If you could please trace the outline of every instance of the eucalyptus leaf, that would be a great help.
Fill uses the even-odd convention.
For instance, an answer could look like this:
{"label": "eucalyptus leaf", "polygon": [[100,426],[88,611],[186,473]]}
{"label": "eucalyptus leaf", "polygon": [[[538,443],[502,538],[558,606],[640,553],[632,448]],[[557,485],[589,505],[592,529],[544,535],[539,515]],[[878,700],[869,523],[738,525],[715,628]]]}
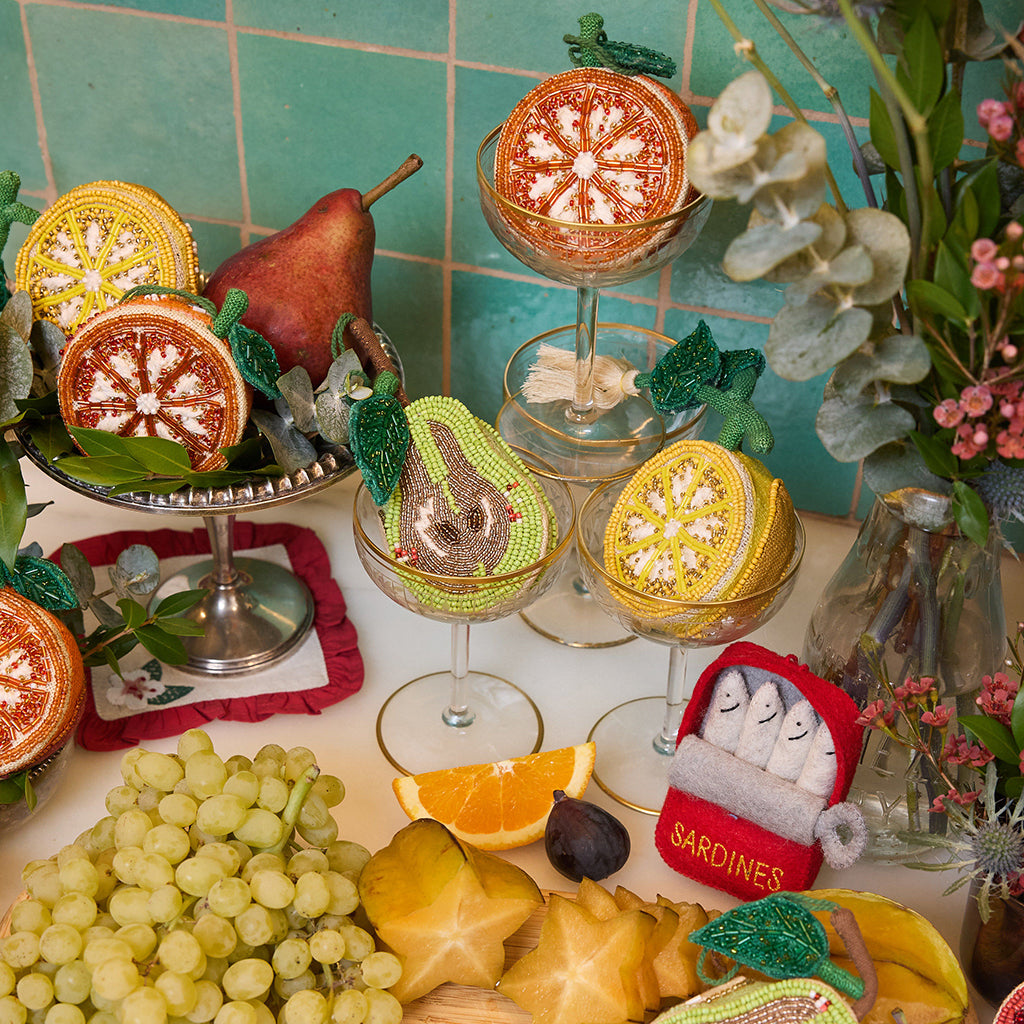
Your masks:
{"label": "eucalyptus leaf", "polygon": [[342,391],[332,389],[317,395],[315,405],[317,418],[322,436],[333,443],[346,444],[349,439],[349,432],[351,405]]}
{"label": "eucalyptus leaf", "polygon": [[689,143],[686,157],[687,174],[696,187],[704,194],[719,199],[746,197],[743,201],[748,201],[757,189],[754,184],[757,168],[763,166],[770,166],[775,156],[775,144],[770,136],[762,137],[743,160],[738,160],[737,155],[733,150],[721,147],[710,132],[704,131],[697,134]]}
{"label": "eucalyptus leaf", "polygon": [[92,567],[80,549],[73,544],[65,543],[60,550],[60,563],[72,586],[81,607],[86,607],[95,592],[95,576]]}
{"label": "eucalyptus leaf", "polygon": [[9,568],[13,569],[27,520],[27,500],[24,482],[16,456],[8,443],[0,432],[0,561]]}
{"label": "eucalyptus leaf", "polygon": [[857,351],[838,365],[832,381],[837,392],[848,401],[865,389],[868,385],[878,381],[892,383],[912,384],[922,381],[931,368],[931,358],[927,347],[918,336],[895,333]]}
{"label": "eucalyptus leaf", "polygon": [[816,295],[800,306],[784,305],[773,321],[765,347],[765,354],[773,370],[787,380],[807,380],[824,373],[858,349],[868,337],[872,324],[872,317],[868,311],[855,307],[842,309],[823,296]]}
{"label": "eucalyptus leaf", "polygon": [[787,288],[785,292],[786,302],[792,305],[800,305],[816,292],[830,285],[837,285],[847,287],[863,284],[873,277],[873,265],[870,257],[862,246],[856,245],[842,250],[833,260],[819,260],[810,272]]}
{"label": "eucalyptus leaf", "polygon": [[758,209],[766,216],[776,216],[780,204],[793,215],[802,219],[813,216],[824,199],[826,184],[825,174],[827,158],[825,140],[821,134],[802,121],[792,121],[773,135],[776,148],[776,159],[771,167],[761,169],[755,181],[761,183],[753,197]]}
{"label": "eucalyptus leaf", "polygon": [[27,344],[32,330],[32,305],[29,293],[24,290],[18,290],[12,294],[9,300],[0,310],[0,324],[12,327]]}
{"label": "eucalyptus leaf", "polygon": [[123,550],[109,570],[110,580],[117,594],[123,598],[144,596],[152,593],[159,584],[160,576],[159,560],[151,547],[134,543]]}
{"label": "eucalyptus leaf", "polygon": [[323,387],[317,390],[322,391],[324,386],[329,390],[333,391],[344,392],[347,378],[351,373],[361,371],[362,367],[357,354],[352,349],[344,349],[331,363]]}
{"label": "eucalyptus leaf", "polygon": [[821,234],[821,227],[812,221],[800,221],[787,228],[769,221],[748,229],[730,243],[723,258],[722,265],[725,272],[735,281],[750,281],[758,279],[778,264],[814,243]]}
{"label": "eucalyptus leaf", "polygon": [[25,340],[11,324],[0,323],[0,424],[17,419],[21,414],[16,402],[20,399],[27,398],[31,391],[33,372],[31,353]]}
{"label": "eucalyptus leaf", "polygon": [[860,306],[873,306],[889,300],[902,289],[910,254],[910,237],[905,225],[896,215],[870,206],[848,211],[846,217],[847,245],[860,245],[866,250],[872,261],[873,273],[870,281],[853,289],[852,300]]}
{"label": "eucalyptus leaf", "polygon": [[[822,229],[819,237],[813,244],[813,253],[807,247],[762,274],[765,280],[773,282],[797,282],[813,270],[819,260],[831,260],[843,247],[846,237],[846,227],[842,216],[830,205],[822,203],[812,217],[806,219],[818,224]],[[748,226],[754,226],[769,220],[754,210]]]}
{"label": "eucalyptus leaf", "polygon": [[277,385],[290,410],[296,428],[303,433],[317,432],[317,424],[312,383],[308,372],[303,366],[297,365],[278,378]]}
{"label": "eucalyptus leaf", "polygon": [[124,625],[121,613],[101,598],[93,597],[88,604],[89,609],[103,627],[120,628]]}
{"label": "eucalyptus leaf", "polygon": [[837,397],[822,402],[816,417],[816,432],[831,456],[841,462],[853,462],[862,459],[883,446],[901,440],[914,425],[914,419],[908,411],[893,403],[876,404],[864,399],[849,403]]}
{"label": "eucalyptus leaf", "polygon": [[752,145],[767,132],[773,113],[773,98],[771,89],[763,75],[757,71],[750,71],[733,80],[724,88],[710,109],[707,120],[708,130],[720,148],[734,153],[738,162],[749,158]]}
{"label": "eucalyptus leaf", "polygon": [[281,466],[285,473],[291,473],[307,466],[317,458],[316,450],[309,440],[295,428],[285,423],[282,418],[265,410],[253,409],[251,415],[252,420],[268,440],[273,450],[276,462]]}
{"label": "eucalyptus leaf", "polygon": [[864,483],[877,495],[884,495],[903,487],[913,487],[945,494],[950,488],[950,482],[935,475],[928,470],[919,452],[914,445],[900,441],[882,446],[866,456],[863,462]]}
{"label": "eucalyptus leaf", "polygon": [[41,366],[47,369],[54,369],[59,365],[61,352],[67,343],[67,338],[61,330],[55,324],[48,320],[42,319],[33,323],[29,337],[30,345],[36,355]]}

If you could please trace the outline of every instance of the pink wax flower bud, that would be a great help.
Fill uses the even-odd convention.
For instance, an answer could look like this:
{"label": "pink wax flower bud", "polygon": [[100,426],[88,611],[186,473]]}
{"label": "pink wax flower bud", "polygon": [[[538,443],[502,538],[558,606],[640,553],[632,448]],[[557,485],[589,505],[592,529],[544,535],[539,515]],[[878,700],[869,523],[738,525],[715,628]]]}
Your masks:
{"label": "pink wax flower bud", "polygon": [[991,118],[987,126],[987,131],[991,138],[997,141],[1006,141],[1012,136],[1014,129],[1014,122],[1011,117],[1004,115],[1001,115]]}
{"label": "pink wax flower bud", "polygon": [[978,120],[983,127],[987,127],[992,118],[1005,115],[1005,106],[1003,102],[990,98],[980,102],[977,108],[977,116]]}
{"label": "pink wax flower bud", "polygon": [[996,257],[998,250],[997,244],[994,240],[986,238],[979,238],[972,243],[970,252],[972,257],[976,262],[981,263],[990,262]]}
{"label": "pink wax flower bud", "polygon": [[977,264],[971,274],[971,282],[977,289],[988,290],[1001,287],[1004,281],[1004,277],[992,262],[983,262]]}
{"label": "pink wax flower bud", "polygon": [[1012,221],[1007,224],[1005,231],[1006,236],[1009,240],[1014,241],[1024,235],[1024,227],[1018,221]]}

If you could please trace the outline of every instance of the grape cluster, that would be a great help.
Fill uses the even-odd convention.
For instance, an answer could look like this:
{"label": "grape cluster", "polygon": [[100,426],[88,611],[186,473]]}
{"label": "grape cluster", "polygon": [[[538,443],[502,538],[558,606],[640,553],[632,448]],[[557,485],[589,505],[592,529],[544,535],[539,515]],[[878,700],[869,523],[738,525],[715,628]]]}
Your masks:
{"label": "grape cluster", "polygon": [[376,949],[373,935],[362,926],[356,880],[370,853],[359,844],[341,839],[330,809],[345,797],[341,779],[320,773],[311,750],[266,745],[253,757],[219,757],[206,733],[195,728],[181,735],[175,755],[135,748],[121,758],[122,783],[106,794],[107,816],[51,858],[29,862],[22,873],[26,894],[11,909],[9,934],[0,941],[0,1024],[399,1024],[402,1006],[387,989],[399,979],[402,965],[392,953]]}

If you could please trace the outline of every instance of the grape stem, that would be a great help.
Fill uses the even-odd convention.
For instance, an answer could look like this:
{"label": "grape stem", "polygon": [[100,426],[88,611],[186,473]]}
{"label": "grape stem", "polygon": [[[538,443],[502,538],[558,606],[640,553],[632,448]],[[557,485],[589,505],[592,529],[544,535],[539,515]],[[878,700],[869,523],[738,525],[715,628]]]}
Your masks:
{"label": "grape stem", "polygon": [[281,813],[281,819],[286,826],[279,841],[261,852],[281,853],[291,838],[302,807],[313,785],[320,774],[320,769],[315,763],[306,768],[296,781],[290,793],[285,807]]}

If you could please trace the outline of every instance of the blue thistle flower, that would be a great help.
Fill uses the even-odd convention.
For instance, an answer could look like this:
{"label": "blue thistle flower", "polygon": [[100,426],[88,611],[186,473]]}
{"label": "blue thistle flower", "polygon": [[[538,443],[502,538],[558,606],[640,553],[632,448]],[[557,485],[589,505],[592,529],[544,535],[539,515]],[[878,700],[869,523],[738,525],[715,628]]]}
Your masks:
{"label": "blue thistle flower", "polygon": [[994,519],[1001,521],[1012,519],[1024,520],[1024,468],[1012,467],[1000,462],[994,462],[985,472],[974,481],[973,485]]}

